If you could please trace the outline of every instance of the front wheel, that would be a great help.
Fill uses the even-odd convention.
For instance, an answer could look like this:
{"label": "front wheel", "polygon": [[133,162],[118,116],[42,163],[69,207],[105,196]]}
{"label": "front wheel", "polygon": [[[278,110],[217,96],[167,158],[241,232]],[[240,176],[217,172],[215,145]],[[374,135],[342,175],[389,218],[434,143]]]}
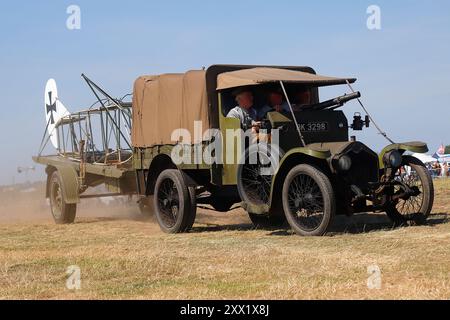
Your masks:
{"label": "front wheel", "polygon": [[[413,224],[424,224],[430,213],[434,200],[434,189],[432,179],[424,164],[417,158],[410,156],[404,156],[403,159],[401,168],[396,172],[394,179],[406,185],[418,194],[405,199],[399,199],[389,204],[386,209],[386,212],[389,218],[397,225],[402,225],[409,222]],[[396,186],[394,189],[394,194],[401,192],[400,186]]]}
{"label": "front wheel", "polygon": [[302,164],[291,169],[286,178],[283,186],[282,195],[282,202],[286,218],[289,224],[296,233],[303,236],[321,236],[325,234],[335,214],[336,207],[334,194],[332,186],[327,176],[316,168],[310,165]]}

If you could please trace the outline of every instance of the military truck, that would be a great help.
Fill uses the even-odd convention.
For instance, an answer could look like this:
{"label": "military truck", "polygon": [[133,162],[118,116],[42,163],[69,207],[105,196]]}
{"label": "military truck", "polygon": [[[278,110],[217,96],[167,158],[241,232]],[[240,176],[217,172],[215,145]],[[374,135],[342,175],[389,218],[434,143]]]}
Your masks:
{"label": "military truck", "polygon": [[[258,228],[275,227],[287,223],[297,234],[305,236],[320,236],[328,231],[336,214],[350,215],[362,212],[386,212],[395,225],[425,222],[432,209],[434,194],[432,180],[423,163],[407,152],[424,153],[429,150],[424,142],[389,143],[379,154],[349,134],[350,130],[361,130],[372,122],[370,115],[357,113],[350,124],[341,108],[348,102],[357,99],[361,104],[359,92],[353,91],[354,78],[337,78],[317,75],[311,67],[292,66],[214,65],[205,70],[195,70],[180,74],[165,74],[138,77],[134,85],[132,103],[126,104],[112,98],[101,88],[85,77],[91,89],[106,96],[106,103],[99,99],[102,106],[94,112],[88,111],[61,117],[55,127],[59,130],[68,124],[76,149],[68,153],[58,144],[58,154],[53,156],[36,156],[33,160],[47,166],[48,179],[47,192],[56,222],[69,223],[75,220],[76,204],[90,186],[105,184],[116,195],[137,195],[142,209],[152,206],[161,229],[168,233],[188,232],[195,222],[197,206],[203,203],[212,206],[216,211],[225,212],[238,205],[247,211],[252,222]],[[256,109],[266,103],[267,92],[276,87],[282,94],[290,112],[272,111],[249,128],[245,128],[239,119],[227,117],[228,111],[236,106],[234,91],[240,87],[252,92]],[[102,140],[102,152],[96,148],[92,135],[90,116],[95,113],[100,114],[103,123],[109,122],[115,129],[116,144],[124,140],[128,146],[125,151],[119,146],[112,149]],[[351,93],[320,103],[319,90],[324,86],[348,85]],[[131,138],[129,142],[118,121],[121,115],[127,114]],[[299,106],[295,105],[296,93],[308,91],[310,102]],[[72,124],[87,122],[77,136]]]}

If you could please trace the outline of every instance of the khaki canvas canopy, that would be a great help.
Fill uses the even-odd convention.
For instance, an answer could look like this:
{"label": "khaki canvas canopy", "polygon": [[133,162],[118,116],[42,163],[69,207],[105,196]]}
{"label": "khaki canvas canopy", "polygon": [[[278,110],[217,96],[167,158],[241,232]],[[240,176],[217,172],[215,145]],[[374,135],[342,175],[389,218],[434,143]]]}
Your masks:
{"label": "khaki canvas canopy", "polygon": [[179,129],[186,129],[190,132],[192,141],[194,141],[194,121],[202,121],[202,129],[203,131],[209,128],[205,74],[205,71],[195,70],[182,74],[166,74],[155,76],[144,76],[140,77],[135,81],[133,95],[133,111],[132,144],[135,147],[146,147],[165,144],[177,144],[177,140],[173,141],[171,138],[173,131]]}
{"label": "khaki canvas canopy", "polygon": [[[170,74],[142,76],[135,81],[133,93],[133,110],[132,143],[133,147],[147,147],[166,144],[176,144],[179,140],[172,140],[172,135],[176,129],[187,129],[191,135],[192,142],[194,142],[194,121],[202,121],[202,132],[210,128],[210,120],[214,121],[215,118],[209,120],[210,112],[214,115],[214,109],[208,110],[207,71],[195,70],[182,74]],[[317,87],[344,84],[348,81],[352,84],[357,79],[351,79],[328,77],[306,72],[272,67],[254,67],[219,73],[209,80],[211,86],[209,94],[213,95],[214,89],[218,90],[283,81],[287,83],[295,83]]]}
{"label": "khaki canvas canopy", "polygon": [[227,89],[236,87],[256,85],[266,83],[270,83],[282,81],[288,83],[296,83],[305,85],[318,87],[325,86],[344,84],[348,81],[352,83],[356,81],[356,79],[350,78],[338,78],[323,76],[306,72],[284,69],[261,67],[246,69],[223,73],[218,76],[217,86],[217,90]]}

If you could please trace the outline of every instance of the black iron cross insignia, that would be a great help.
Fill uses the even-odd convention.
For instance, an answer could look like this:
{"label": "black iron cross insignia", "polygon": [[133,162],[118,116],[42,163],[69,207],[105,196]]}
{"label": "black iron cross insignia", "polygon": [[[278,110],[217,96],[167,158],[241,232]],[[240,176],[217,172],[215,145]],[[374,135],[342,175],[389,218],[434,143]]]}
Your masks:
{"label": "black iron cross insignia", "polygon": [[51,103],[52,99],[52,91],[48,92],[49,98],[49,104],[46,104],[46,107],[47,115],[50,111],[50,123],[53,124],[54,124],[54,121],[53,112],[57,113],[56,112],[56,98],[55,101],[53,104]]}

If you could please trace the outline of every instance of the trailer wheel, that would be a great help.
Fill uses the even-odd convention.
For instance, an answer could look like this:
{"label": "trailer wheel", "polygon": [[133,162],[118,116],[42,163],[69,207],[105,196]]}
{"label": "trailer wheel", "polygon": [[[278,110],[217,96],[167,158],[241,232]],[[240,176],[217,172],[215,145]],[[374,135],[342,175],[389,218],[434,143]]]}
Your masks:
{"label": "trailer wheel", "polygon": [[193,223],[193,214],[191,196],[187,186],[180,171],[175,169],[166,169],[158,177],[155,185],[154,200],[154,204],[156,217],[160,226],[161,230],[167,233],[182,233],[188,231]]}
{"label": "trailer wheel", "polygon": [[333,189],[329,179],[326,175],[314,167],[306,164],[301,164],[291,169],[286,178],[283,186],[282,197],[283,208],[288,222],[294,231],[298,234],[304,236],[321,236],[325,234],[335,214],[336,207]]}
{"label": "trailer wheel", "polygon": [[54,220],[58,224],[69,224],[74,222],[76,215],[76,204],[69,204],[65,202],[64,194],[62,184],[61,177],[58,171],[54,171],[51,176],[50,181],[49,190],[51,210]]}
{"label": "trailer wheel", "polygon": [[[386,212],[389,218],[397,225],[402,225],[409,222],[412,224],[421,224],[425,223],[431,211],[434,200],[434,190],[432,178],[423,163],[417,158],[409,156],[404,156],[402,163],[402,170],[397,171],[395,179],[397,179],[412,189],[417,190],[418,194],[407,199],[401,199],[388,205],[386,209]],[[399,191],[399,187],[395,187],[394,192]]]}

